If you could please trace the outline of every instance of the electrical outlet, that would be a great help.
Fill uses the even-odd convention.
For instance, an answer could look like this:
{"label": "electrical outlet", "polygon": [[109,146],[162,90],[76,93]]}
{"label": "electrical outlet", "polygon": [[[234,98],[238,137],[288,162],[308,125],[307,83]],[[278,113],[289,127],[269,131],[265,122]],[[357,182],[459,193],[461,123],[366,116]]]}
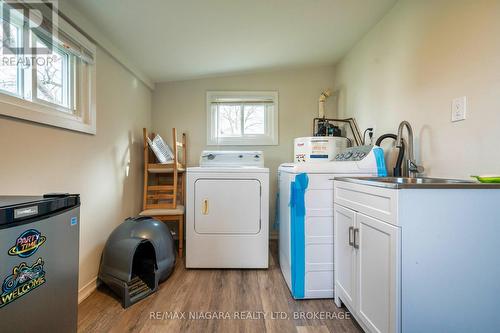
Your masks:
{"label": "electrical outlet", "polygon": [[451,122],[455,122],[467,119],[466,118],[467,100],[466,96],[462,96],[464,97],[460,97],[453,99],[452,103],[452,107]]}

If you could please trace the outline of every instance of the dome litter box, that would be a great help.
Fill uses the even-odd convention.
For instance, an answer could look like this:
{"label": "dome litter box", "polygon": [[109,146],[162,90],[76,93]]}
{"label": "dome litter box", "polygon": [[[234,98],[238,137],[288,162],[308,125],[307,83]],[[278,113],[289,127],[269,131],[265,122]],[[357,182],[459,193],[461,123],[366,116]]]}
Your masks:
{"label": "dome litter box", "polygon": [[99,279],[121,298],[122,306],[125,308],[150,295],[158,289],[158,285],[169,277],[175,267],[176,253],[173,238],[168,228],[164,223],[149,217],[138,217],[127,219],[112,232],[105,245],[101,260],[99,272]]}

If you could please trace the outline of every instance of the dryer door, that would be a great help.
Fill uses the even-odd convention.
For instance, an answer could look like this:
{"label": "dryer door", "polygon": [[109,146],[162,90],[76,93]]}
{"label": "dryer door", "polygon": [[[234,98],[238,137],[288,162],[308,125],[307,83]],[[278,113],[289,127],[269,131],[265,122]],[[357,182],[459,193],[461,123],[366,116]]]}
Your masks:
{"label": "dryer door", "polygon": [[195,231],[200,234],[256,234],[260,232],[261,226],[261,185],[259,181],[255,179],[198,179],[195,183]]}

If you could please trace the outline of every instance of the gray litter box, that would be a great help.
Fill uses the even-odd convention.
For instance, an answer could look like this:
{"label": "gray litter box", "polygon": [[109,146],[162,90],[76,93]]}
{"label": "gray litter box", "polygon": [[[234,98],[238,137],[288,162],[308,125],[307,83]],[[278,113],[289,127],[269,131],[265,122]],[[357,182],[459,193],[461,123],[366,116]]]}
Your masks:
{"label": "gray litter box", "polygon": [[99,279],[121,298],[122,306],[125,308],[139,301],[157,290],[159,283],[167,279],[172,272],[175,265],[176,253],[173,238],[167,226],[158,220],[148,217],[138,217],[127,219],[114,230],[108,239],[103,250],[99,272]]}

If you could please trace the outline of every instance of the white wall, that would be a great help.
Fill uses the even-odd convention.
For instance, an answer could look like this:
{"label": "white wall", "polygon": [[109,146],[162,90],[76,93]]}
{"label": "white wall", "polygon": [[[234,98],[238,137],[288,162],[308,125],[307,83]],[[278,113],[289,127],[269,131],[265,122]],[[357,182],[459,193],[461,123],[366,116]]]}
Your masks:
{"label": "white wall", "polygon": [[[81,194],[80,243],[80,288],[94,281],[97,274],[102,247],[108,236],[115,226],[122,222],[124,218],[138,213],[142,204],[142,127],[150,127],[151,107],[151,91],[106,53],[98,48],[97,58],[97,136],[90,135],[8,118],[0,118],[0,195],[39,195],[50,192],[68,192]],[[11,106],[0,104],[0,108]]]}
{"label": "white wall", "polygon": [[[389,132],[395,133],[399,122],[406,119],[413,125],[416,138],[417,156],[426,168],[427,174],[433,176],[468,178],[469,174],[500,173],[500,156],[498,152],[498,135],[500,116],[500,0],[425,0],[421,1],[400,1],[344,58],[336,68],[336,87],[340,90],[339,115],[356,117],[361,128],[376,126],[376,136]],[[451,99],[460,96],[468,96],[467,121],[451,123]]]}
{"label": "white wall", "polygon": [[[290,70],[275,71],[260,73],[201,79],[157,84],[153,96],[153,111],[152,118],[153,129],[166,139],[171,140],[171,127],[176,127],[178,131],[187,133],[188,147],[188,163],[192,166],[198,165],[198,161],[201,151],[205,149],[215,149],[227,150],[234,149],[249,150],[256,149],[264,151],[266,166],[270,168],[271,197],[270,224],[274,221],[274,211],[276,191],[276,177],[279,164],[293,160],[293,141],[294,137],[310,136],[312,131],[312,119],[317,115],[319,95],[323,89],[332,87],[334,74],[333,66]],[[279,146],[206,146],[206,94],[207,90],[275,90],[279,92]],[[329,100],[326,106],[328,116],[333,116],[333,102]]]}

